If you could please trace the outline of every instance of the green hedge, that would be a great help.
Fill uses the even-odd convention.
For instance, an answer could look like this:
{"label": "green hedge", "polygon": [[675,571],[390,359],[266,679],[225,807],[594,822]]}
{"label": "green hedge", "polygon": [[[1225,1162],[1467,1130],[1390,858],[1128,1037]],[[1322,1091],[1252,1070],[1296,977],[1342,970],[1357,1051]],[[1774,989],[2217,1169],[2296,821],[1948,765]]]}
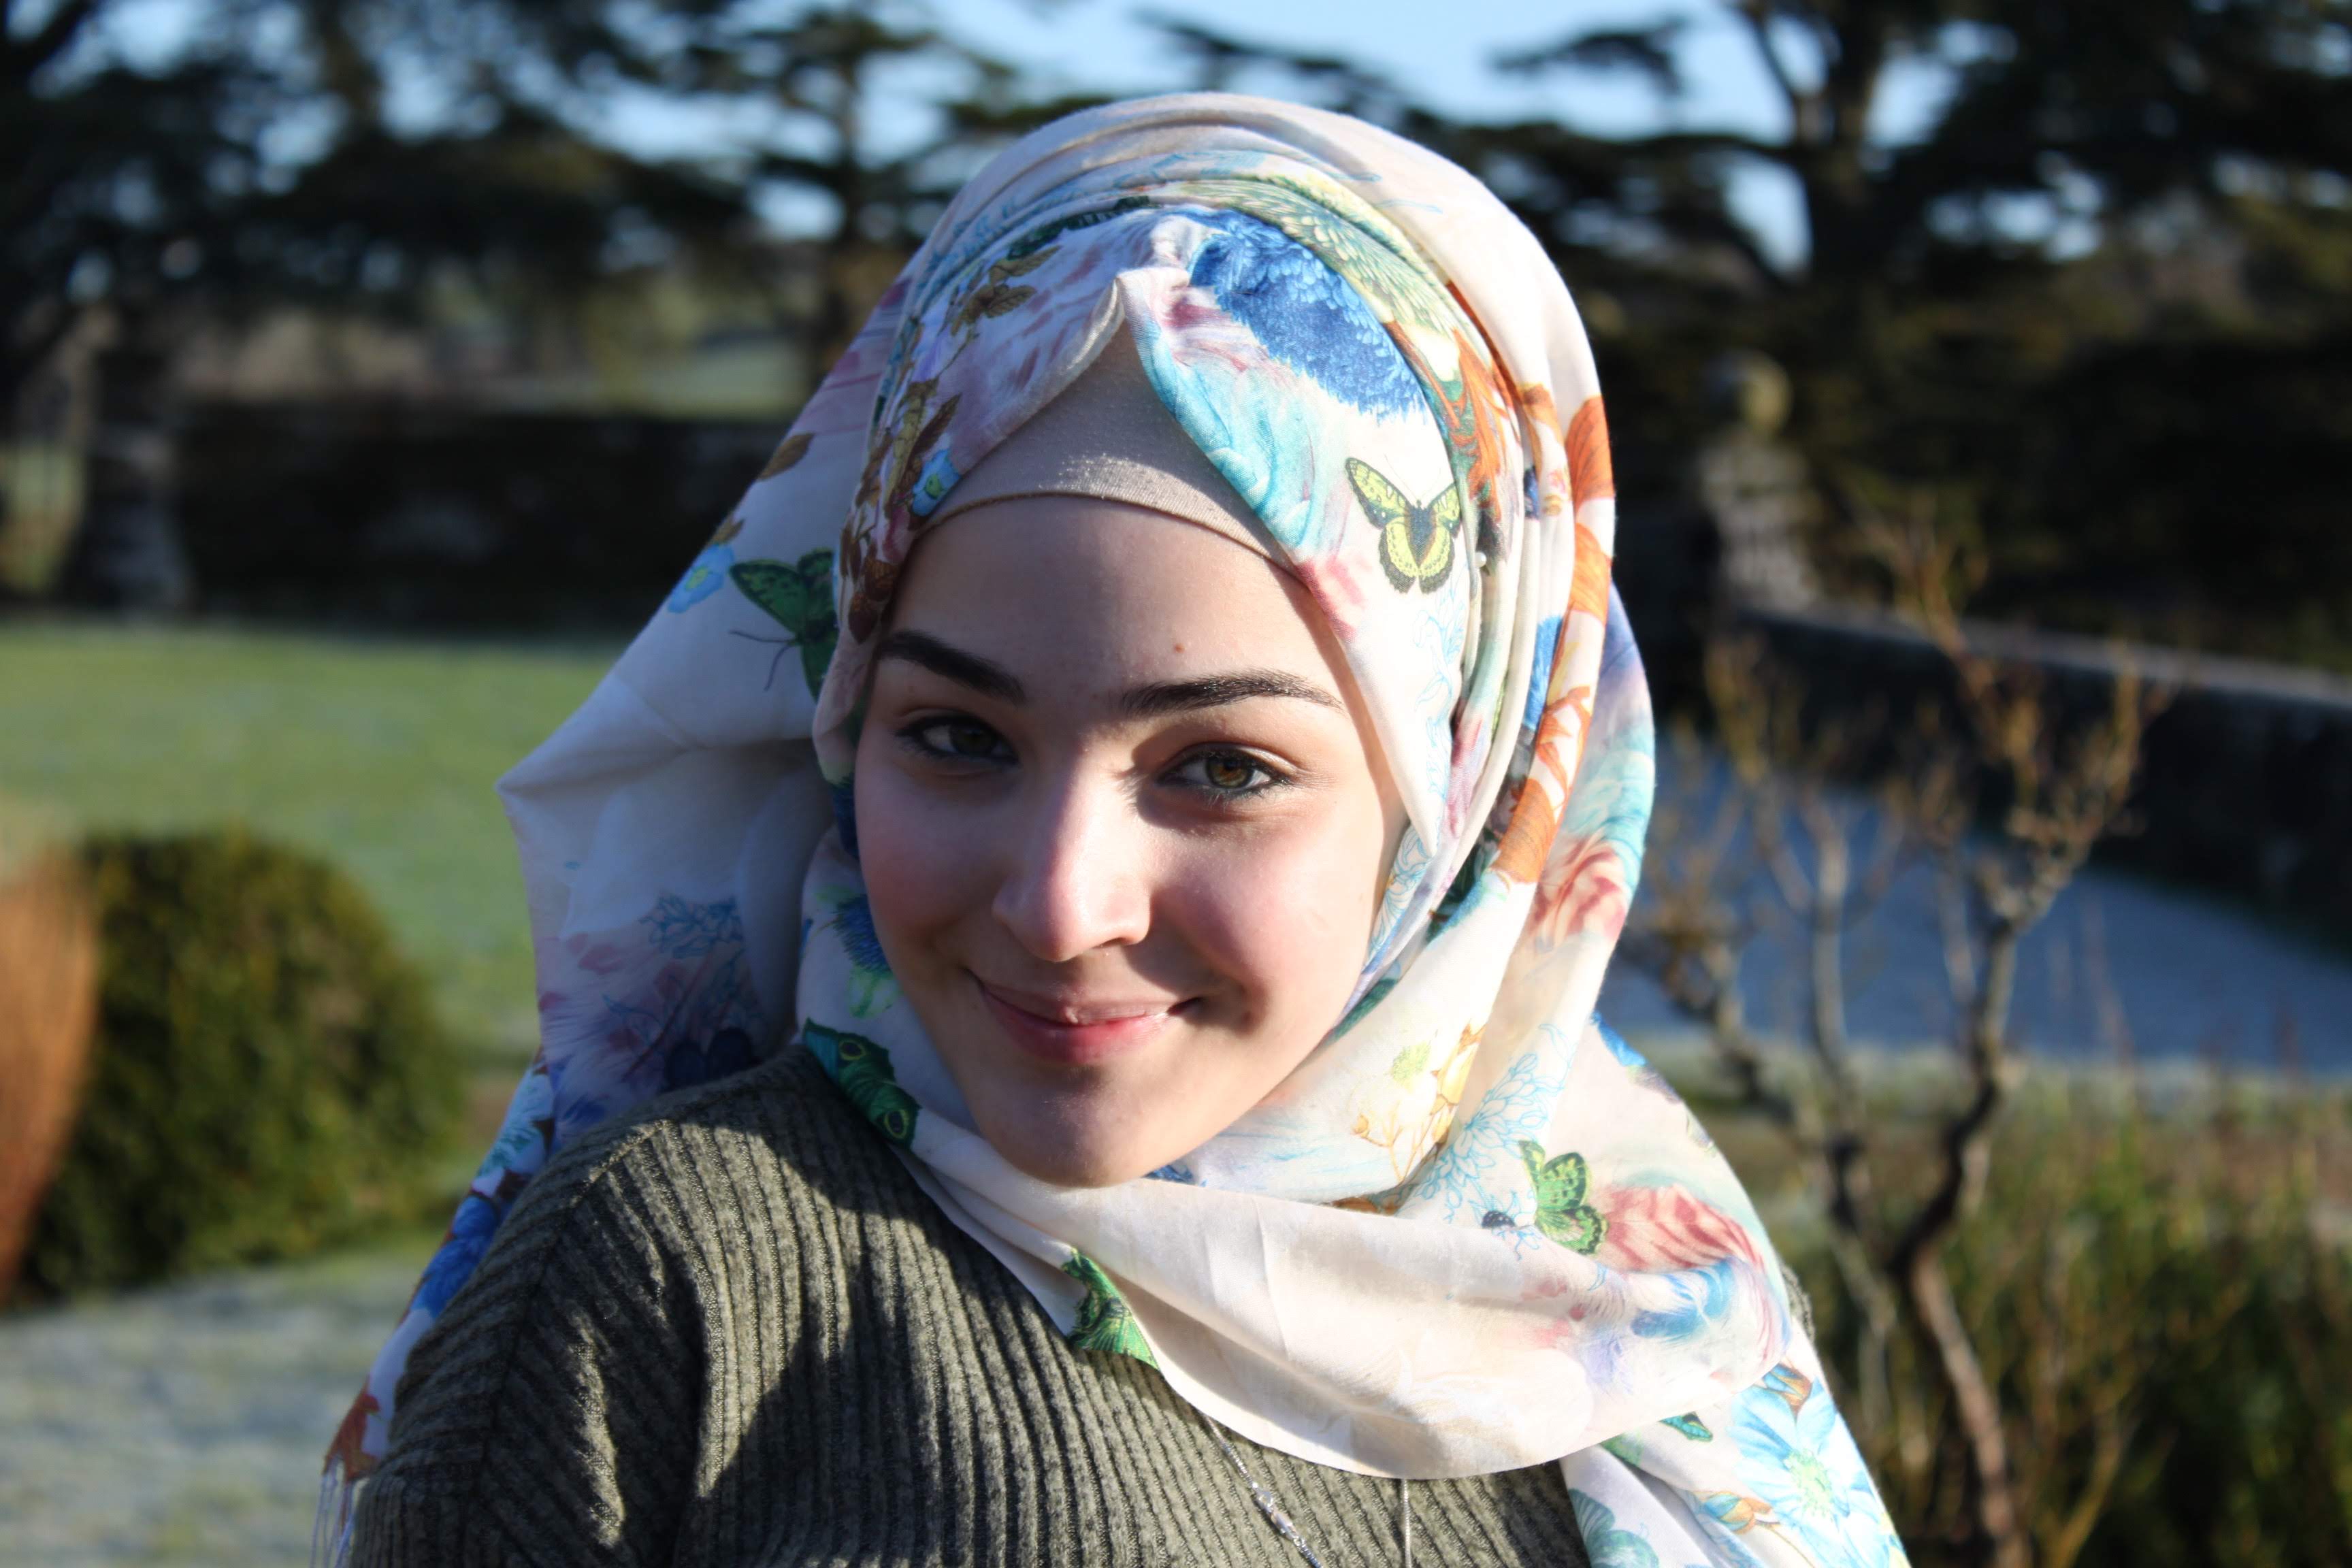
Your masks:
{"label": "green hedge", "polygon": [[[2017,1497],[2044,1568],[2336,1568],[2352,1560],[2352,1259],[2341,1217],[2341,1183],[2321,1179],[2346,1146],[2347,1104],[2341,1091],[2308,1089],[2249,1119],[2184,1111],[2159,1118],[2080,1105],[2027,1107],[2003,1133],[1981,1207],[1960,1230],[1948,1255],[1956,1297],[2005,1409]],[[1959,1453],[1932,1378],[1906,1342],[1891,1357],[1892,1418],[1875,1426],[1864,1417],[1857,1312],[1827,1257],[1800,1242],[1797,1265],[1823,1315],[1822,1342],[1842,1396],[1918,1568],[1970,1563]]]}
{"label": "green hedge", "polygon": [[462,1092],[462,1067],[434,1014],[425,977],[398,955],[383,922],[351,879],[316,858],[231,832],[158,838],[112,837],[91,841],[83,851],[100,913],[102,971],[100,1027],[86,1098],[64,1166],[37,1221],[23,1280],[36,1295],[110,1287],[230,1263],[304,1252],[416,1204],[429,1164],[452,1129]]}
{"label": "green hedge", "polygon": [[615,416],[312,402],[306,405],[195,404],[177,444],[182,530],[198,594],[209,614],[505,630],[526,626],[633,629],[653,612],[774,448],[781,421],[682,421]]}

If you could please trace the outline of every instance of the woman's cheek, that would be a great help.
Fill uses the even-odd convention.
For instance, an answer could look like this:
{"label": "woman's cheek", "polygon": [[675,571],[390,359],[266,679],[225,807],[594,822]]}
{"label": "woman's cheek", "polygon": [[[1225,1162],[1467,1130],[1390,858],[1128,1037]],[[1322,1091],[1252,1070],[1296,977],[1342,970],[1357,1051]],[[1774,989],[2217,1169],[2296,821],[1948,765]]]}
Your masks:
{"label": "woman's cheek", "polygon": [[1181,909],[1192,944],[1250,994],[1255,1017],[1273,1027],[1303,1026],[1299,1015],[1313,1009],[1318,1035],[1337,1020],[1320,1018],[1319,1012],[1342,1007],[1364,961],[1371,910],[1360,892],[1364,847],[1327,819],[1302,822],[1296,832],[1261,837],[1230,853],[1209,858],[1185,879]]}
{"label": "woman's cheek", "polygon": [[903,950],[924,934],[953,921],[962,897],[961,884],[971,880],[974,842],[966,816],[886,764],[878,769],[861,769],[855,787],[859,864],[881,941],[896,969],[916,955]]}

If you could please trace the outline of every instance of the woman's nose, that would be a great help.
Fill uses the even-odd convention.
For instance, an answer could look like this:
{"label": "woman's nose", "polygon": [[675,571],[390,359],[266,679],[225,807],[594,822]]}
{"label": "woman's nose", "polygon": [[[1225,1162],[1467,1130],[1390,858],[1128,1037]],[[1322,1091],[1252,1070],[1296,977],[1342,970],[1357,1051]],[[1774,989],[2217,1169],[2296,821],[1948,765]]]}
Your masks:
{"label": "woman's nose", "polygon": [[1147,829],[1123,792],[1106,783],[1064,780],[1041,796],[1008,847],[1010,860],[992,905],[995,917],[1030,953],[1047,963],[1067,962],[1097,949],[1140,942],[1150,928],[1150,895],[1145,870]]}

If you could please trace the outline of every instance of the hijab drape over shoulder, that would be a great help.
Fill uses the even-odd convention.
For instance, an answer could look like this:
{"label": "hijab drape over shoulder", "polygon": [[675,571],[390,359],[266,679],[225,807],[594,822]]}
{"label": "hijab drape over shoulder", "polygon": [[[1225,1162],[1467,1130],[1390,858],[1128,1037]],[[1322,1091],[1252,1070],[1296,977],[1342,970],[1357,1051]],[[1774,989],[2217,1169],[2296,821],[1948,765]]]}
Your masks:
{"label": "hijab drape over shoulder", "polygon": [[[1192,1405],[1267,1447],[1362,1473],[1441,1479],[1560,1461],[1595,1563],[1885,1563],[1901,1551],[1785,1296],[1777,1258],[1738,1182],[1672,1090],[1592,1013],[1638,872],[1654,772],[1651,717],[1637,653],[1609,583],[1617,521],[1599,383],[1573,303],[1537,243],[1476,181],[1435,155],[1353,119],[1253,98],[1192,94],[1119,104],[1056,121],[1003,153],[962,191],[724,525],[586,705],[502,784],[521,850],[536,942],[543,1040],[498,1142],[330,1457],[331,1482],[359,1477],[380,1453],[405,1351],[465,1279],[517,1192],[564,1140],[656,1094],[791,1048],[811,1050],[955,1224],[992,1251],[1083,1349],[1150,1362]],[[855,728],[868,664],[908,554],[991,454],[1110,352],[1129,355],[1207,467],[1172,482],[1250,516],[1249,537],[1308,589],[1350,663],[1409,816],[1349,1015],[1271,1096],[1205,1145],[1150,1177],[1104,1189],[1061,1189],[1020,1173],[980,1137],[874,939],[849,806]]]}

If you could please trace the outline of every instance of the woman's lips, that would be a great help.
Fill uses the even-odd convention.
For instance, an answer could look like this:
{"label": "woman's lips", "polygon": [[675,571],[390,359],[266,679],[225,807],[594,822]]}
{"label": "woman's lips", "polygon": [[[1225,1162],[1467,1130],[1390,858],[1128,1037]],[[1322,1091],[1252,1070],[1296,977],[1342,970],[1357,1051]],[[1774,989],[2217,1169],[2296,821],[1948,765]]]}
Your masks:
{"label": "woman's lips", "polygon": [[1181,1000],[1096,1001],[1066,1003],[1032,994],[995,987],[975,976],[975,984],[987,1007],[1013,1044],[1026,1054],[1056,1066],[1090,1066],[1108,1060],[1144,1046],[1173,1023],[1185,1004]]}

